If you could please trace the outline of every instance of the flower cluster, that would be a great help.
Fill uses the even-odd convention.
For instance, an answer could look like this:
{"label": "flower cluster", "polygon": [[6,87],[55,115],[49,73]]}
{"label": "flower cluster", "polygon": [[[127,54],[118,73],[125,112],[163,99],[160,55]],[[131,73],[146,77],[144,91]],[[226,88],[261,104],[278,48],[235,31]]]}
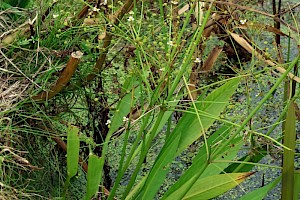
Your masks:
{"label": "flower cluster", "polygon": [[133,22],[135,20],[133,16],[134,14],[134,12],[132,11],[129,12],[130,15],[127,20],[129,22]]}
{"label": "flower cluster", "polygon": [[194,61],[196,63],[200,63],[201,61],[201,59],[197,57]]}
{"label": "flower cluster", "polygon": [[242,19],[244,20],[240,20],[240,22],[243,26],[247,21],[247,19]]}

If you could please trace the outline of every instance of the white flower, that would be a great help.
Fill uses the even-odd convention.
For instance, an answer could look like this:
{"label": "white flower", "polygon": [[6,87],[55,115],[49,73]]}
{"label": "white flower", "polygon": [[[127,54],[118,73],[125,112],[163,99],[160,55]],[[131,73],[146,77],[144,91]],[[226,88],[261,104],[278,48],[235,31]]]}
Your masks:
{"label": "white flower", "polygon": [[108,119],[106,123],[104,124],[107,125],[111,124],[111,120]]}
{"label": "white flower", "polygon": [[165,68],[160,68],[162,69],[158,69],[161,71],[165,71]]}
{"label": "white flower", "polygon": [[171,40],[166,43],[170,46],[174,46],[173,40],[172,42]]}
{"label": "white flower", "polygon": [[197,57],[194,61],[196,63],[200,63],[201,61],[201,59]]}
{"label": "white flower", "polygon": [[128,120],[128,118],[124,116],[123,118],[123,122],[129,121]]}
{"label": "white flower", "polygon": [[243,26],[247,21],[247,19],[242,19],[244,20],[240,20],[240,22]]}
{"label": "white flower", "polygon": [[57,14],[53,14],[53,17],[54,19],[58,17],[59,15]]}
{"label": "white flower", "polygon": [[93,7],[93,11],[95,12],[99,12],[101,10],[99,8],[95,7]]}
{"label": "white flower", "polygon": [[128,21],[130,22],[134,21],[134,17],[133,16],[129,16]]}

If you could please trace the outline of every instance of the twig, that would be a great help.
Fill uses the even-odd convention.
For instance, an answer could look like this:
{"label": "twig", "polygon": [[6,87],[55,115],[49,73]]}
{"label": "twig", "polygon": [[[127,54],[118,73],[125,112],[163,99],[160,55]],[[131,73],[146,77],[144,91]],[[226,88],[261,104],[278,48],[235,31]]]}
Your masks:
{"label": "twig", "polygon": [[300,6],[300,2],[296,4],[290,8],[275,15],[278,16],[279,16],[291,11],[292,10],[299,6]]}
{"label": "twig", "polygon": [[67,85],[71,79],[72,76],[75,72],[79,63],[80,59],[81,58],[83,54],[79,51],[71,53],[71,57],[68,62],[66,67],[63,71],[61,75],[55,84],[51,87],[50,91],[44,91],[40,93],[33,97],[32,98],[33,100],[38,101],[44,101],[52,98],[57,94],[63,90]]}

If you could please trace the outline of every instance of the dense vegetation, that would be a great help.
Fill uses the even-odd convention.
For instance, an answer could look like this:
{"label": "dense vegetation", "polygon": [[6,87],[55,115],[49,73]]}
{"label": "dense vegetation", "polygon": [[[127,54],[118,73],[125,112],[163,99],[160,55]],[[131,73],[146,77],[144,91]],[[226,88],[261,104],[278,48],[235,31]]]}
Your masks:
{"label": "dense vegetation", "polygon": [[152,0],[146,1],[130,0],[114,1],[88,0],[63,1],[41,0],[3,0],[0,6],[0,199],[200,199],[298,199],[300,190],[299,135],[300,127],[299,90],[300,3],[289,1],[206,1]]}

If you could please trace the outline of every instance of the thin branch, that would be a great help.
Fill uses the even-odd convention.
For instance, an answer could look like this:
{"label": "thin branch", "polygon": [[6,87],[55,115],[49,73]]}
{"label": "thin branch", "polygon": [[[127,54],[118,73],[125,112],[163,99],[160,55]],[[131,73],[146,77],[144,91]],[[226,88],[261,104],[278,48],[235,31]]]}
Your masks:
{"label": "thin branch", "polygon": [[70,81],[78,66],[80,59],[81,58],[83,54],[79,51],[72,53],[70,58],[66,66],[61,75],[55,84],[51,87],[50,91],[45,91],[41,92],[35,96],[32,97],[33,100],[38,101],[44,101],[53,98],[53,97],[64,89]]}

